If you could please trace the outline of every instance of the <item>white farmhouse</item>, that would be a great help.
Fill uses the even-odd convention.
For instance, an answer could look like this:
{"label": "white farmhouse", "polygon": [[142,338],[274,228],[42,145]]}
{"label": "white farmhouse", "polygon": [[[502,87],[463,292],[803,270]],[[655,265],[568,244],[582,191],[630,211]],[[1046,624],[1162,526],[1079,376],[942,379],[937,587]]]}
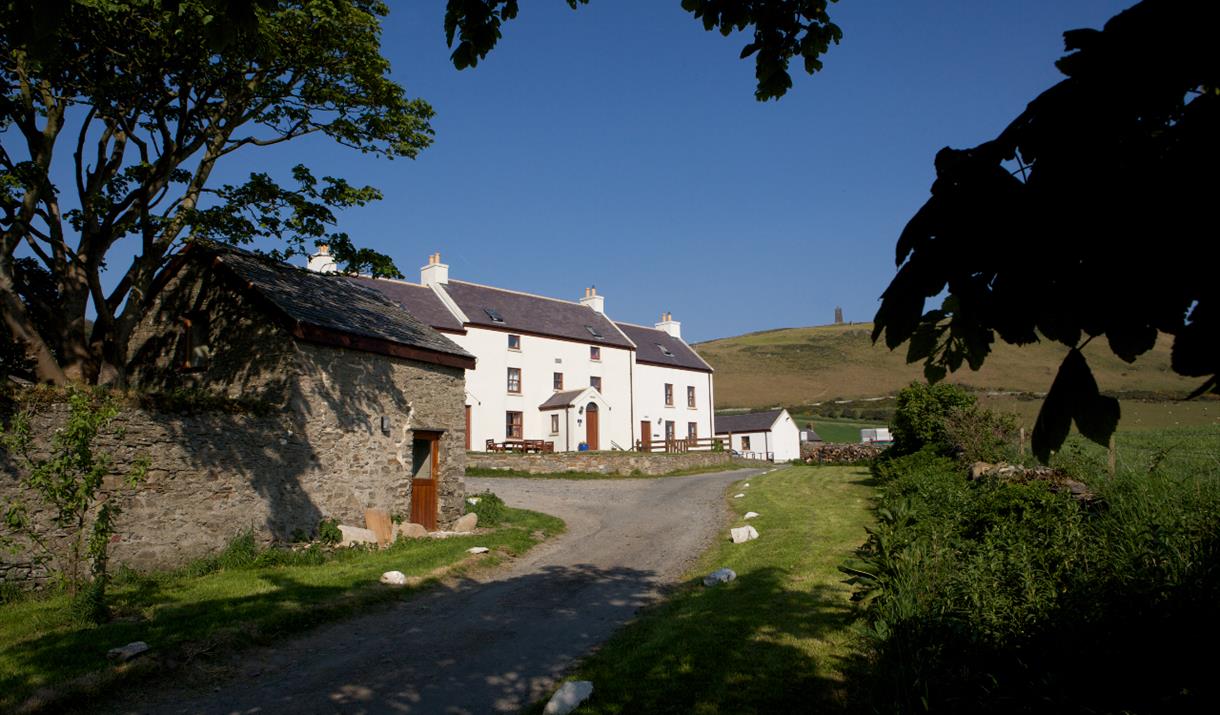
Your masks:
{"label": "white farmhouse", "polygon": [[[421,269],[420,283],[359,277],[349,279],[374,288],[478,358],[476,368],[466,370],[466,447],[480,451],[512,441],[530,440],[555,451],[627,449],[665,439],[712,436],[713,370],[681,339],[680,324],[667,313],[653,328],[611,321],[604,312],[605,298],[589,287],[579,301],[569,301],[450,279],[448,266],[435,253]],[[334,267],[322,249],[310,259],[310,267]]]}
{"label": "white farmhouse", "polygon": [[745,457],[781,462],[786,462],[800,457],[800,431],[785,408],[762,412],[715,416],[715,436],[730,439],[731,448]]}

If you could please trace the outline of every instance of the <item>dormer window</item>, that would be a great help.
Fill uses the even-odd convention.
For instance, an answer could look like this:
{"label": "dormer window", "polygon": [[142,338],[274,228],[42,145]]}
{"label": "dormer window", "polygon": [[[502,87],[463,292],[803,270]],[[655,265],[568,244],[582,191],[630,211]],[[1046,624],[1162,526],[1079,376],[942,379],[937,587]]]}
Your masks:
{"label": "dormer window", "polygon": [[604,337],[597,329],[590,325],[585,325],[586,330],[588,331],[591,336],[597,339],[604,339]]}
{"label": "dormer window", "polygon": [[666,347],[658,343],[656,346],[664,355],[669,357],[673,357],[673,353]]}
{"label": "dormer window", "polygon": [[503,318],[498,311],[492,308],[484,307],[483,310],[493,322],[501,324],[505,322]]}

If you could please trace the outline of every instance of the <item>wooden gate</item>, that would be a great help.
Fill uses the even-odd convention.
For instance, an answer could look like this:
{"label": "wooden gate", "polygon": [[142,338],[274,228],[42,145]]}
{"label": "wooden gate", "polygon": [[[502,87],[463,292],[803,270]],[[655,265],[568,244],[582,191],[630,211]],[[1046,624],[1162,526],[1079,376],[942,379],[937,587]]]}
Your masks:
{"label": "wooden gate", "polygon": [[422,525],[430,531],[435,530],[437,526],[438,503],[437,496],[437,480],[439,476],[439,447],[440,433],[416,432],[413,442],[413,460],[410,509],[410,521]]}

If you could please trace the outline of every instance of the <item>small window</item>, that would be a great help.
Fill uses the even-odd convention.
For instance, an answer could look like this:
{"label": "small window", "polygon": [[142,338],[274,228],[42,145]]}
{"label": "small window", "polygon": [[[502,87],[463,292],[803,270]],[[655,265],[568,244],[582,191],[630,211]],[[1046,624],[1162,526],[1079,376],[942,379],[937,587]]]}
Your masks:
{"label": "small window", "polygon": [[560,420],[558,414],[552,414],[550,417],[550,434],[555,435],[559,434],[559,428]]}
{"label": "small window", "polygon": [[553,389],[557,391],[563,390],[564,383],[563,372],[554,372],[553,375]]}
{"label": "small window", "polygon": [[666,406],[673,406],[674,403],[673,398],[673,385],[667,382],[664,386],[664,398]]}
{"label": "small window", "polygon": [[523,412],[508,411],[506,414],[506,431],[505,435],[507,439],[521,439],[523,434]]}
{"label": "small window", "polygon": [[507,337],[507,346],[509,350],[519,351],[521,348],[521,335],[509,334]]}
{"label": "small window", "polygon": [[697,422],[688,422],[688,439],[694,440],[697,439]]}
{"label": "small window", "polygon": [[602,380],[600,376],[590,376],[590,386],[596,389],[600,392],[602,391]]}
{"label": "small window", "polygon": [[181,318],[182,330],[181,340],[179,344],[179,357],[178,362],[181,369],[186,370],[203,370],[207,365],[208,360],[211,356],[211,351],[208,343],[209,331],[209,318],[207,313],[195,311]]}
{"label": "small window", "polygon": [[665,356],[673,357],[673,354],[668,348],[661,344],[657,343],[656,346]]}
{"label": "small window", "polygon": [[597,329],[590,325],[584,325],[589,334],[595,338],[600,339],[604,339],[604,337]]}
{"label": "small window", "polygon": [[696,401],[695,386],[687,386],[687,403],[689,408],[696,408]]}
{"label": "small window", "polygon": [[601,361],[601,350],[600,346],[590,346],[590,360],[595,361]]}
{"label": "small window", "polygon": [[676,436],[675,422],[671,420],[665,421],[665,438],[668,442],[674,440]]}
{"label": "small window", "polygon": [[489,308],[484,307],[483,310],[493,322],[498,323],[503,323],[505,322],[503,318],[496,309]]}
{"label": "small window", "polygon": [[507,370],[507,389],[508,393],[521,394],[521,369],[510,367]]}
{"label": "small window", "polygon": [[749,436],[742,436],[741,438],[742,452],[748,451],[751,449],[750,438]]}

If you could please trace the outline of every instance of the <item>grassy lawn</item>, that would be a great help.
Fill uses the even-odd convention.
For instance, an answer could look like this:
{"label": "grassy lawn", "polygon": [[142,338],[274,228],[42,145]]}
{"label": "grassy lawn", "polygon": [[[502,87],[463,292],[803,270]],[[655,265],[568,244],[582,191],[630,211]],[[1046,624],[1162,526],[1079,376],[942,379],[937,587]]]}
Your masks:
{"label": "grassy lawn", "polygon": [[659,475],[650,475],[634,473],[624,475],[613,473],[571,471],[552,473],[533,473],[517,470],[474,467],[467,467],[465,475],[471,477],[546,479],[570,479],[579,480],[602,479],[644,479],[661,477],[682,476],[728,471],[745,468],[756,465],[743,465],[727,462],[726,463],[708,466],[675,470]]}
{"label": "grassy lawn", "polygon": [[[489,533],[444,539],[403,540],[384,550],[347,549],[287,559],[287,564],[269,565],[271,552],[234,557],[235,547],[216,559],[199,562],[176,573],[117,578],[110,593],[115,619],[102,625],[88,625],[71,618],[65,594],[0,604],[0,711],[11,711],[41,688],[85,692],[105,687],[131,670],[155,670],[157,664],[189,661],[212,650],[226,651],[291,635],[320,623],[352,615],[372,605],[406,598],[442,574],[470,567],[494,565],[508,554],[522,553],[546,537],[563,531],[562,521],[544,514],[508,509],[503,527]],[[157,657],[133,661],[132,667],[114,667],[107,664],[106,650],[139,640],[149,643]],[[408,587],[396,589],[378,584],[380,574],[395,569],[415,579]],[[473,545],[491,547],[489,554],[472,559],[464,552]]]}
{"label": "grassy lawn", "polygon": [[[752,510],[762,515],[748,522],[758,529],[761,538],[736,546],[724,539],[706,552],[668,601],[644,613],[585,662],[573,677],[592,681],[596,691],[580,713],[769,713],[844,710],[847,705],[847,672],[859,661],[858,638],[851,629],[855,616],[849,600],[850,591],[837,567],[865,540],[873,491],[867,469],[848,467],[793,467],[749,478],[750,488],[734,485],[729,493],[746,492],[746,498],[728,500],[737,515],[731,526],[745,524],[739,515]],[[699,581],[705,574],[726,565],[738,574],[736,581],[707,589]]]}

